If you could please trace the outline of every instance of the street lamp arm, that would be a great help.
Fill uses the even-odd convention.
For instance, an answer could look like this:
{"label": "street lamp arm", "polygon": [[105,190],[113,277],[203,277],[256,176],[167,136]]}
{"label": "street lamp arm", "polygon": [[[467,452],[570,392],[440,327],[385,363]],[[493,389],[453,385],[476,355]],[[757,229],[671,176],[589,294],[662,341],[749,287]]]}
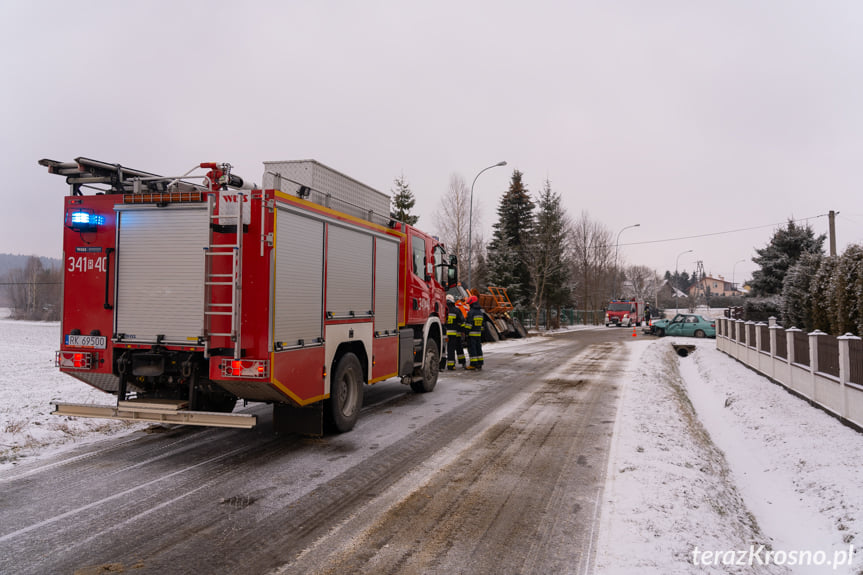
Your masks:
{"label": "street lamp arm", "polygon": [[472,245],[472,210],[474,185],[479,176],[486,171],[493,168],[507,165],[507,161],[502,161],[487,167],[478,172],[471,185],[469,208],[469,232],[467,249],[468,257],[468,280],[467,285],[468,289],[472,288],[471,277]]}
{"label": "street lamp arm", "polygon": [[506,166],[508,162],[503,161],[496,164],[487,167],[478,172],[474,179],[472,183],[471,190],[471,203],[472,201],[472,193],[474,185],[479,176],[486,171],[495,167]]}

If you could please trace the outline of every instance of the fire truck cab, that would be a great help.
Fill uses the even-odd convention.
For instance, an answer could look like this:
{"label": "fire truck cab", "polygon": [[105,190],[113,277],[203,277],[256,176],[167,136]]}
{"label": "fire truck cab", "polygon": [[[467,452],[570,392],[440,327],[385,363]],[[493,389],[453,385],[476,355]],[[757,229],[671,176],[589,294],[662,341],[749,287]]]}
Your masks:
{"label": "fire truck cab", "polygon": [[640,325],[640,315],[643,308],[643,303],[635,300],[611,300],[608,305],[605,316],[605,324],[607,327],[614,326],[619,326],[628,327]]}
{"label": "fire truck cab", "polygon": [[238,399],[274,405],[274,430],[321,434],[325,424],[339,432],[353,428],[362,403],[363,386],[398,376],[417,393],[433,391],[445,346],[445,290],[456,278],[443,244],[420,230],[389,218],[389,197],[313,160],[265,163],[264,186],[249,184],[231,172],[230,164],[202,163],[181,176],[167,177],[80,157],[73,162],[39,161],[49,172],[65,176],[71,193],[65,198],[63,247],[64,267],[62,341],[55,361],[61,371],[117,397],[116,404],[98,406],[57,403],[55,414],[199,425],[251,428],[258,422],[253,414],[232,413]]}

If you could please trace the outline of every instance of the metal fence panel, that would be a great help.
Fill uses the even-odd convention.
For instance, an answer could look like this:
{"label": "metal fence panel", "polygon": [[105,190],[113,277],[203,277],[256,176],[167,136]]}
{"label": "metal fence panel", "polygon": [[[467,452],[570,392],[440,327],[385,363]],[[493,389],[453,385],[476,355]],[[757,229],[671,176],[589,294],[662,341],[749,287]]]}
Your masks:
{"label": "metal fence panel", "polygon": [[531,329],[535,328],[548,329],[552,326],[558,326],[562,327],[576,325],[599,325],[603,324],[605,311],[601,310],[587,310],[561,309],[558,315],[557,310],[552,310],[549,319],[544,309],[539,314],[538,326],[535,312],[529,310],[520,309],[509,312],[513,318],[518,319],[524,327]]}
{"label": "metal fence panel", "polygon": [[863,340],[849,340],[849,352],[850,366],[849,381],[863,386]]}
{"label": "metal fence panel", "polygon": [[803,332],[793,332],[794,348],[794,359],[795,363],[807,366],[810,366],[809,349],[809,338],[807,334]]}
{"label": "metal fence panel", "polygon": [[756,347],[756,337],[755,330],[756,326],[753,324],[746,325],[747,337],[747,346],[752,348]]}
{"label": "metal fence panel", "polygon": [[776,345],[775,356],[787,360],[788,355],[787,352],[787,338],[785,330],[776,330]]}
{"label": "metal fence panel", "polygon": [[818,367],[818,371],[839,378],[838,342],[836,336],[826,335],[819,335],[817,339]]}
{"label": "metal fence panel", "polygon": [[760,325],[758,328],[761,338],[759,351],[770,352],[770,333],[769,329],[767,325]]}

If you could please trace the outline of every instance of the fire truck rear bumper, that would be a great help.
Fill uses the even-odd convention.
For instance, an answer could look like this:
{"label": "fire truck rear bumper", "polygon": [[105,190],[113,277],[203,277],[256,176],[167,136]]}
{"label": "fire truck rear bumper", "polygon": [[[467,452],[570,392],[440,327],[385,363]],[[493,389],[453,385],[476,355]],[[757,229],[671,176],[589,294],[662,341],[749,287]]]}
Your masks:
{"label": "fire truck rear bumper", "polygon": [[250,414],[191,411],[180,409],[186,406],[187,401],[153,400],[133,401],[122,401],[116,406],[86,404],[54,403],[55,409],[51,415],[83,417],[149,422],[250,429],[256,425],[256,416]]}

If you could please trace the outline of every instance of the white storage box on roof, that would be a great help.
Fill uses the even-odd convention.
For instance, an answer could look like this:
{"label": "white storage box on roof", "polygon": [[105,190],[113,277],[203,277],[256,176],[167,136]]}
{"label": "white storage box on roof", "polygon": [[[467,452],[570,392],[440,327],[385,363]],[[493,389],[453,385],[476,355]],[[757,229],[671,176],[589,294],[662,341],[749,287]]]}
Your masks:
{"label": "white storage box on roof", "polygon": [[275,189],[294,195],[299,195],[300,187],[304,186],[310,190],[306,199],[329,208],[380,224],[385,225],[389,222],[390,196],[376,190],[314,160],[297,160],[293,161],[272,161],[264,162],[265,170],[263,178],[263,189]]}

